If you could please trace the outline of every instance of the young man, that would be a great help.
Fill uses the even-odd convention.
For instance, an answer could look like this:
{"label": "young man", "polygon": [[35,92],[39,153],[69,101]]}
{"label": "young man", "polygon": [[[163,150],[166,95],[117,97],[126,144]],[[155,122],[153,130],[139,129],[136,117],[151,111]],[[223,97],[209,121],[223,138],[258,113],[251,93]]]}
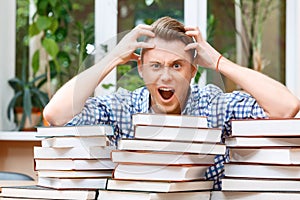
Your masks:
{"label": "young man", "polygon": [[[230,133],[230,119],[259,118],[294,117],[299,110],[299,100],[282,84],[260,73],[238,65],[225,58],[203,39],[198,27],[186,27],[176,20],[169,17],[164,17],[159,19],[150,26],[146,25],[139,25],[124,37],[116,47],[109,54],[96,64],[78,75],[65,84],[54,96],[44,110],[44,117],[52,125],[108,124],[113,125],[115,132],[113,139],[115,146],[120,138],[128,138],[133,137],[133,127],[131,123],[131,115],[137,113],[160,113],[190,115],[207,117],[209,127],[222,127],[225,135]],[[139,65],[138,70],[145,83],[146,87],[140,88],[132,92],[126,91],[109,95],[89,98],[97,86],[110,71],[120,64],[125,63],[133,59],[137,60]],[[218,87],[210,84],[201,89],[196,85],[189,85],[195,74],[197,65],[217,70],[243,88],[244,92],[223,93]],[[228,157],[217,156],[215,166],[209,168],[207,172],[207,179],[215,179],[215,189],[221,188],[219,179],[222,175],[223,163]],[[134,52],[138,48],[142,48],[141,55],[137,56]],[[145,41],[136,40],[142,36],[146,37]]]}

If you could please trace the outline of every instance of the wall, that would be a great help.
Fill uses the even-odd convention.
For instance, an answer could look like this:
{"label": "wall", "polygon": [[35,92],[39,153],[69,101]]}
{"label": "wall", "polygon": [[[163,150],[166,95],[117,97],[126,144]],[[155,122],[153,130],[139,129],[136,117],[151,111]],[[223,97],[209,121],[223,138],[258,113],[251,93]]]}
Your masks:
{"label": "wall", "polygon": [[8,79],[14,77],[15,69],[15,19],[16,10],[15,8],[16,4],[16,0],[10,0],[8,1],[0,1],[0,25],[1,29],[0,34],[0,46],[1,44],[0,53],[0,67],[1,71],[0,76],[0,111],[1,115],[0,122],[0,130],[8,130],[14,127],[14,124],[10,123],[9,122],[6,116],[6,111],[8,103],[13,94],[13,90],[9,86],[7,83]]}

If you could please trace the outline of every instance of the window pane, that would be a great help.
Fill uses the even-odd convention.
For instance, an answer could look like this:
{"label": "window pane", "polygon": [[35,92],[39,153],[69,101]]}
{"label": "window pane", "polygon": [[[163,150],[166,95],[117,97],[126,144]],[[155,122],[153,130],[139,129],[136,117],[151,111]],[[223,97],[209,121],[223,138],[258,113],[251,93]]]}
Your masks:
{"label": "window pane", "polygon": [[[169,16],[179,20],[183,22],[184,16],[184,0],[165,0],[161,1],[147,0],[118,0],[118,33],[130,30],[138,24],[144,23],[145,24],[150,24],[157,19],[164,16]],[[125,88],[129,90],[133,90],[139,87],[143,86],[143,81],[139,77],[136,68],[136,62],[130,62],[117,68],[117,87]]]}

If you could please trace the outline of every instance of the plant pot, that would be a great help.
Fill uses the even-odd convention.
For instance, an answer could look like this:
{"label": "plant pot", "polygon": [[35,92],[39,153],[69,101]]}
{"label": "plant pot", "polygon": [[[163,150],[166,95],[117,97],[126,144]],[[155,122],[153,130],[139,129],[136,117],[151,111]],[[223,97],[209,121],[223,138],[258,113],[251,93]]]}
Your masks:
{"label": "plant pot", "polygon": [[[42,113],[40,109],[38,108],[32,108],[31,120],[31,124],[30,121],[28,118],[25,121],[24,128],[23,126],[22,131],[36,131],[36,126],[41,122],[42,118]],[[15,110],[17,118],[17,122],[19,123],[21,121],[23,113],[23,108],[21,107],[16,107]]]}

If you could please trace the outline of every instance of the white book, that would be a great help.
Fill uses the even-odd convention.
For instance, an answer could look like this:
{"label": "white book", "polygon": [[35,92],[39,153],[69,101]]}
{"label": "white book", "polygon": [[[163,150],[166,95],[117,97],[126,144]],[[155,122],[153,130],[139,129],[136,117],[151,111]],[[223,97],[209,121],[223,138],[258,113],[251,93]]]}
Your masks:
{"label": "white book", "polygon": [[129,180],[121,180],[109,179],[108,182],[107,186],[107,190],[117,190],[130,191],[161,192],[176,192],[191,191],[212,190],[213,188],[213,181],[204,180],[194,181],[172,182],[159,181]]}
{"label": "white book", "polygon": [[252,163],[273,164],[300,164],[300,148],[295,147],[287,148],[289,147],[285,148],[229,148],[229,154],[231,163],[232,162],[246,162]]}
{"label": "white book", "polygon": [[277,165],[263,164],[235,163],[229,162],[231,163],[226,163],[224,164],[225,176],[227,177],[250,178],[254,178],[285,179],[300,179],[300,165]]}
{"label": "white book", "polygon": [[153,165],[133,164],[118,164],[114,171],[113,175],[114,179],[139,180],[166,181],[184,181],[201,179],[205,179],[205,173],[209,166],[205,165],[194,165],[182,166],[160,165]]}
{"label": "white book", "polygon": [[96,171],[92,170],[88,171],[77,171],[71,170],[73,171],[52,170],[40,170],[42,171],[37,171],[39,177],[44,177],[63,178],[107,178],[112,177],[112,170],[110,171]]}
{"label": "white book", "polygon": [[300,137],[228,137],[230,138],[226,138],[225,141],[226,146],[231,147],[276,147],[274,146],[281,147],[289,147],[294,146],[292,147],[300,146]]}
{"label": "white book", "polygon": [[288,180],[268,179],[255,179],[235,178],[223,178],[222,181],[222,191],[253,191],[284,192],[288,192],[290,191],[299,192],[300,185],[300,181],[298,180]]}
{"label": "white book", "polygon": [[209,142],[216,143],[221,141],[222,130],[221,129],[213,128],[194,128],[178,127],[156,126],[146,126],[139,125],[135,126],[135,138],[137,139],[158,140],[163,140],[184,141],[205,142]]}
{"label": "white book", "polygon": [[105,158],[107,159],[34,159],[35,165],[35,170],[110,170],[115,168],[116,163],[112,162],[110,158]]}
{"label": "white book", "polygon": [[207,154],[197,154],[170,152],[147,151],[131,151],[119,150],[115,150],[111,152],[111,158],[113,162],[120,163],[129,163],[152,164],[168,164],[177,165],[198,164],[213,164],[214,162],[215,155]]}
{"label": "white book", "polygon": [[34,158],[37,159],[52,159],[57,158],[57,159],[61,158],[62,159],[66,158],[75,159],[91,159],[106,158],[110,158],[111,149],[112,151],[116,148],[112,146],[108,146],[88,147],[81,147],[61,148],[41,147],[35,146],[34,149]]}
{"label": "white book", "polygon": [[100,190],[99,193],[98,200],[186,200],[209,200],[210,198],[210,193],[209,191],[185,192],[178,192],[164,193],[138,192],[120,191],[116,191]]}
{"label": "white book", "polygon": [[24,186],[4,187],[2,188],[2,192],[0,195],[0,199],[2,199],[1,196],[6,197],[9,199],[13,198],[17,199],[21,199],[25,198],[27,199],[31,198],[35,199],[39,198],[44,199],[72,199],[76,200],[95,199],[96,197],[96,190],[92,191],[93,190],[87,191],[89,190],[58,190],[39,186],[35,185],[30,185],[32,186]]}
{"label": "white book", "polygon": [[300,122],[299,118],[282,118],[280,119],[251,119],[233,120],[231,121],[232,127],[232,136],[300,136]]}
{"label": "white book", "polygon": [[127,139],[123,139],[119,141],[119,143],[118,150],[143,150],[154,151],[175,152],[197,153],[202,154],[217,154],[221,155],[225,154],[226,148],[227,147],[223,144],[215,143],[199,143],[189,142],[167,141],[159,141],[147,140]]}
{"label": "white book", "polygon": [[253,191],[248,192],[234,191],[212,191],[211,194],[211,200],[259,200],[261,199],[266,200],[299,200],[300,198],[300,193],[298,192],[267,192],[263,191],[259,192]]}
{"label": "white book", "polygon": [[38,177],[38,180],[37,185],[40,186],[57,189],[106,189],[107,179],[108,178],[65,178],[45,177]]}
{"label": "white book", "polygon": [[37,127],[37,137],[52,137],[57,136],[55,137],[64,136],[111,136],[114,134],[113,127],[108,125],[84,125],[80,126],[41,126]]}
{"label": "white book", "polygon": [[138,113],[140,114],[136,114],[132,115],[132,121],[133,125],[141,125],[162,126],[167,126],[180,127],[207,128],[207,117],[201,116],[178,115],[172,114],[156,114],[142,113]]}
{"label": "white book", "polygon": [[56,137],[46,138],[42,139],[41,144],[42,147],[64,148],[71,147],[82,147],[101,146],[106,146],[107,144],[107,140],[105,136],[86,136],[80,137],[76,136],[72,136],[70,137]]}

